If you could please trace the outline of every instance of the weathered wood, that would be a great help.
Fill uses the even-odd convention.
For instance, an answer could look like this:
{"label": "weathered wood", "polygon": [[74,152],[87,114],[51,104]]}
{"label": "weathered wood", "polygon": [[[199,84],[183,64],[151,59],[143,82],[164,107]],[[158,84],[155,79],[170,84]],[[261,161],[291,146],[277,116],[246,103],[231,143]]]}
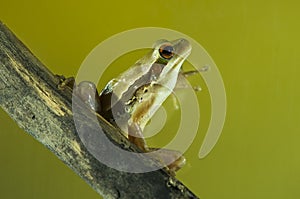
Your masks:
{"label": "weathered wood", "polygon": [[[87,150],[80,140],[77,132],[78,128],[82,131],[90,132],[97,131],[96,123],[100,123],[105,135],[118,146],[124,149],[134,152],[139,152],[139,150],[120,134],[120,132],[104,120],[101,116],[97,115],[97,121],[94,120],[95,114],[85,108],[85,107],[80,101],[73,103],[81,114],[76,114],[77,119],[84,121],[79,127],[75,128],[73,117],[75,116],[72,110],[72,89],[67,87],[63,90],[58,88],[61,78],[52,74],[14,35],[7,27],[0,22],[0,105],[16,122],[19,126],[52,151],[60,159],[87,182],[95,190],[105,198],[194,198],[198,198],[180,182],[168,174],[164,169],[143,173],[133,173],[123,172],[109,167],[94,158]],[[152,164],[155,165],[154,161],[145,156],[141,156],[141,163],[146,167]],[[130,168],[126,160],[122,160],[122,157],[112,157],[120,159],[120,163],[125,168]]]}

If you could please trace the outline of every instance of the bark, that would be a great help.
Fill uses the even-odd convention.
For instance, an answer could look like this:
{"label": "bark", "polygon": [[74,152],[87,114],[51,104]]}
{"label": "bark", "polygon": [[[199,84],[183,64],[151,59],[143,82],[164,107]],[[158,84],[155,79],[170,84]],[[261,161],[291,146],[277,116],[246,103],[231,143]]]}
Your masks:
{"label": "bark", "polygon": [[[58,88],[64,78],[53,74],[25,47],[7,27],[0,22],[0,105],[23,130],[31,135],[50,150],[76,173],[84,179],[91,187],[105,198],[198,198],[190,190],[164,169],[143,173],[133,173],[120,171],[110,167],[95,158],[87,149],[79,137],[79,132],[87,136],[99,135],[109,139],[110,141],[124,150],[135,152],[139,152],[136,146],[129,142],[120,132],[101,117],[88,109],[79,99],[72,102],[72,90],[70,87]],[[126,170],[132,167],[131,163],[135,159],[125,158],[119,155],[113,154],[119,165]],[[140,153],[136,153],[140,160],[138,164],[146,167],[158,166],[155,161]],[[105,146],[101,148],[95,146],[95,150],[101,155],[111,154],[111,149]],[[85,141],[90,142],[85,144],[96,144],[91,137],[87,137]],[[78,125],[74,124],[74,118],[78,121],[83,121]],[[74,106],[78,112],[74,113]]]}

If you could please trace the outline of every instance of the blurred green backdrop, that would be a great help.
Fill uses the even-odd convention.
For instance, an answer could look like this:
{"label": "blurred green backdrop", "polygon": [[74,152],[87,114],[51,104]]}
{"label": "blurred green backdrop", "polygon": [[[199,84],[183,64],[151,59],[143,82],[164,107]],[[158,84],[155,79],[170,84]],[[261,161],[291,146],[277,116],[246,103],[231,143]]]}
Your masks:
{"label": "blurred green backdrop", "polygon": [[[210,155],[200,161],[197,156],[205,131],[201,131],[186,154],[189,164],[178,173],[178,177],[194,192],[201,198],[210,199],[265,199],[300,198],[299,184],[300,180],[300,137],[300,104],[299,79],[300,67],[299,45],[300,47],[299,1],[284,1],[232,0],[226,1],[206,0],[181,1],[183,0],[163,1],[156,0],[148,1],[74,1],[0,0],[0,18],[32,51],[39,59],[55,73],[74,76],[86,55],[100,42],[112,35],[128,29],[149,26],[164,27],[180,31],[196,39],[210,54],[218,66],[223,78],[227,92],[228,110],[223,133],[218,143]],[[4,112],[0,109],[0,123],[1,127],[0,140],[0,198],[10,199],[19,198],[44,199],[60,198],[65,199],[100,198],[90,187],[43,146],[21,130]],[[207,96],[205,89],[199,96]]]}

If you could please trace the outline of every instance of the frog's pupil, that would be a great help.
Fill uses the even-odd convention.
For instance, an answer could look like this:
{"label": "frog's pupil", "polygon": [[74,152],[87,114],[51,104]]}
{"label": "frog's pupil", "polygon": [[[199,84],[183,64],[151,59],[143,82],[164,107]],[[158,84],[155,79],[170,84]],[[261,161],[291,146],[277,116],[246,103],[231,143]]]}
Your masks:
{"label": "frog's pupil", "polygon": [[162,57],[166,59],[170,59],[173,55],[173,52],[174,50],[172,46],[164,46],[161,50],[160,48],[160,53]]}
{"label": "frog's pupil", "polygon": [[173,51],[173,47],[171,46],[166,46],[163,50],[163,54],[171,55]]}

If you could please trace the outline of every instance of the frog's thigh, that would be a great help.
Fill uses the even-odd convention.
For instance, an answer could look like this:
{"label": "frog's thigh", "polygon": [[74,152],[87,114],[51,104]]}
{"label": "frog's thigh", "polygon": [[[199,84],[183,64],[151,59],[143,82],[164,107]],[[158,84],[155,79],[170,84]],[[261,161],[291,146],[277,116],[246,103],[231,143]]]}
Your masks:
{"label": "frog's thigh", "polygon": [[81,98],[89,107],[90,108],[96,112],[100,113],[101,111],[101,105],[97,89],[95,84],[91,82],[87,81],[83,81],[77,86],[75,90],[75,94]]}

